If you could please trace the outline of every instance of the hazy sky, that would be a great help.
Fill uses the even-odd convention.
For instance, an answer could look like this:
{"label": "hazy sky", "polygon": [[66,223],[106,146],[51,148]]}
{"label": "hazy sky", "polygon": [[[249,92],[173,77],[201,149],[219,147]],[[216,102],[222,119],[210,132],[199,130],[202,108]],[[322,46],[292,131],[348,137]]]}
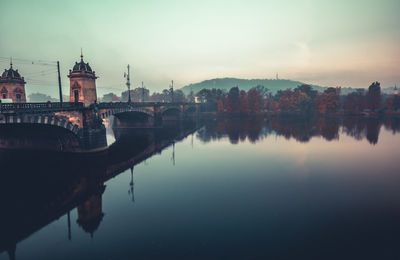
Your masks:
{"label": "hazy sky", "polygon": [[[331,1],[317,0],[289,1],[255,0],[235,1],[201,0],[115,1],[34,1],[2,0],[0,16],[1,31],[0,38],[0,65],[4,68],[9,66],[4,57],[12,57],[29,60],[60,60],[64,93],[69,89],[68,71],[79,58],[81,46],[86,59],[99,76],[97,83],[99,95],[113,91],[118,94],[125,89],[123,74],[128,62],[133,68],[133,80],[136,87],[142,80],[152,92],[167,88],[172,78],[178,88],[186,84],[216,77],[274,78],[276,73],[281,77],[320,85],[366,87],[373,81],[380,81],[384,88],[400,83],[400,0],[339,0]],[[14,64],[27,79],[27,93],[38,91],[57,96],[56,75],[52,67],[32,65],[15,59]]]}

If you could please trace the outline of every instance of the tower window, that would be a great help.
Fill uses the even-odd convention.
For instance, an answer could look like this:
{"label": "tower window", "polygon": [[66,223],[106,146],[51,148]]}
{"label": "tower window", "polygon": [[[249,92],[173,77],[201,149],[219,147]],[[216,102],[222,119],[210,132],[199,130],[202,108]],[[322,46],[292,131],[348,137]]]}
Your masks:
{"label": "tower window", "polygon": [[74,90],[74,102],[79,102],[79,91],[78,90]]}
{"label": "tower window", "polygon": [[21,94],[16,94],[16,101],[19,102],[21,101]]}
{"label": "tower window", "polygon": [[2,95],[3,100],[4,99],[8,98],[7,97],[7,96],[4,92]]}

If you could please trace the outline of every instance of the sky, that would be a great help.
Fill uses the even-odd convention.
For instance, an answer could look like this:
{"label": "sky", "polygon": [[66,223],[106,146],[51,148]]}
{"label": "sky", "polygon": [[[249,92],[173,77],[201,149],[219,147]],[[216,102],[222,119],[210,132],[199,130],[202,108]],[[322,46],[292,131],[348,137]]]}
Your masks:
{"label": "sky", "polygon": [[18,68],[27,81],[26,93],[39,92],[58,97],[57,76],[54,61],[60,61],[63,92],[68,93],[69,85],[68,72],[79,59],[81,47],[85,59],[99,77],[97,83],[99,96],[111,92],[119,94],[126,89],[123,74],[130,63],[134,88],[142,83],[153,92],[167,88],[173,79],[176,89],[187,84],[218,77],[259,78],[274,78],[277,72],[280,78],[296,80],[324,86],[361,87],[366,88],[374,81],[380,81],[382,88],[400,84],[400,0],[356,0],[350,1],[296,0],[204,0],[200,1],[184,0],[155,0],[137,1],[133,0],[93,1],[40,1],[1,0],[0,64],[4,69],[9,67],[9,56],[14,58],[14,68]]}

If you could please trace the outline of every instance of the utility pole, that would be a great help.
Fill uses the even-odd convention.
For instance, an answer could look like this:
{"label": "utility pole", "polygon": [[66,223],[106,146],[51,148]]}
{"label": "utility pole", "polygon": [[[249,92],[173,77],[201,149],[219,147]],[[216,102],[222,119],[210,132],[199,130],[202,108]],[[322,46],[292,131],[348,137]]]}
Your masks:
{"label": "utility pole", "polygon": [[129,73],[125,74],[125,76],[127,79],[126,86],[127,84],[128,92],[128,101],[129,105],[131,102],[131,98],[130,85],[130,65],[128,64],[127,68],[128,72]]}
{"label": "utility pole", "polygon": [[63,101],[62,90],[61,82],[60,71],[59,61],[57,61],[58,78],[59,90],[59,97],[61,105],[62,105]]}
{"label": "utility pole", "polygon": [[171,82],[170,94],[171,92],[171,101],[173,104],[174,100],[174,92],[173,83],[173,79]]}

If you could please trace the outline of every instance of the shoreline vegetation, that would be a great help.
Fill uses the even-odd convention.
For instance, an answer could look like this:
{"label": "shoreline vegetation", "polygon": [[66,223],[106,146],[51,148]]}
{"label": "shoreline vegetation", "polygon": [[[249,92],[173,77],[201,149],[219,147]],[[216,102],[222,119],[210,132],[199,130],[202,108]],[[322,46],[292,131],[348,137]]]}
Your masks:
{"label": "shoreline vegetation", "polygon": [[[192,91],[186,95],[181,89],[175,90],[171,87],[160,92],[153,92],[151,95],[149,89],[142,87],[134,88],[130,93],[133,102],[144,102],[148,101],[157,102],[189,102],[202,103],[201,112],[207,116],[230,116],[237,117],[260,116],[308,116],[317,115],[340,116],[355,116],[380,117],[385,115],[390,116],[400,116],[400,96],[396,87],[392,94],[382,93],[379,82],[373,82],[368,89],[356,89],[352,92],[344,95],[341,87],[332,87],[326,88],[322,93],[315,90],[312,85],[302,84],[293,89],[279,90],[274,92],[261,85],[258,85],[246,91],[237,86],[233,87],[228,90],[217,88],[209,89],[205,88],[196,93]],[[120,97],[113,93],[109,93],[100,98],[100,102],[128,102],[129,91],[123,91]],[[28,97],[35,102],[49,100],[49,97],[43,94],[37,93]]]}
{"label": "shoreline vegetation", "polygon": [[331,87],[320,93],[315,90],[309,85],[300,85],[294,89],[288,89],[283,91],[279,91],[274,95],[262,86],[258,86],[247,91],[241,90],[237,87],[232,88],[226,93],[218,89],[213,89],[209,90],[205,89],[201,90],[196,96],[200,103],[203,103],[202,112],[207,115],[220,117],[225,116],[241,117],[254,116],[362,116],[370,117],[393,116],[400,116],[400,95],[396,92],[392,94],[381,94],[380,82],[373,82],[367,90],[363,89],[357,89],[356,91],[346,95],[341,95],[341,87]]}

